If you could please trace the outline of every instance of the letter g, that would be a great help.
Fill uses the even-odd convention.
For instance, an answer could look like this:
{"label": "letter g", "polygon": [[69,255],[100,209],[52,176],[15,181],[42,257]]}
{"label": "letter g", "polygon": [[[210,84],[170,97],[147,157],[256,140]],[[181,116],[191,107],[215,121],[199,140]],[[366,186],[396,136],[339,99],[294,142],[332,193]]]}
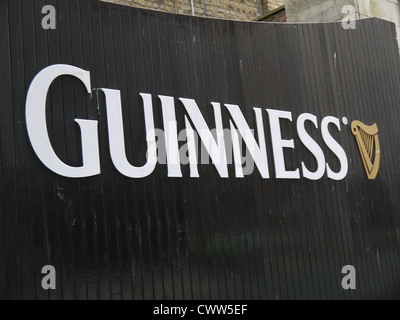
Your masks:
{"label": "letter g", "polygon": [[26,102],[26,122],[28,135],[32,146],[35,152],[44,165],[54,172],[65,177],[76,178],[88,177],[100,174],[100,164],[97,121],[91,120],[75,119],[80,128],[81,133],[82,151],[83,166],[79,167],[71,167],[61,161],[55,153],[49,138],[46,121],[46,100],[49,89],[53,81],[60,76],[72,76],[79,79],[85,86],[88,93],[91,93],[90,72],[78,68],[73,66],[59,64],[50,66],[42,70],[33,80],[28,91]]}

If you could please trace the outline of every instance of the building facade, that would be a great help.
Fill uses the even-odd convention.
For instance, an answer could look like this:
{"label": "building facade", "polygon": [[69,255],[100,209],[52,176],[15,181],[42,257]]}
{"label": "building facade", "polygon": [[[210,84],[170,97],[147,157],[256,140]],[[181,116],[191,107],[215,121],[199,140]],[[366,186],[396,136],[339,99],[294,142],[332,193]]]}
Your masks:
{"label": "building facade", "polygon": [[[326,22],[341,21],[345,19],[351,18],[356,20],[376,17],[385,20],[395,23],[397,36],[400,48],[400,23],[399,0],[300,0],[286,0],[285,5],[286,13],[288,22]],[[353,27],[356,28],[356,23]]]}
{"label": "building facade", "polygon": [[144,8],[182,14],[228,19],[243,20],[253,20],[263,15],[284,5],[284,0],[202,0],[100,0],[104,1]]}

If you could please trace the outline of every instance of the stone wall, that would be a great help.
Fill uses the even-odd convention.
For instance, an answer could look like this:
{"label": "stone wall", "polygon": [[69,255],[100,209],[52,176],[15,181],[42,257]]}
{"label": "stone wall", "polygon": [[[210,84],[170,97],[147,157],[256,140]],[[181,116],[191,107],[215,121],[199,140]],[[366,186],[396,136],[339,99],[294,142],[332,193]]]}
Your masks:
{"label": "stone wall", "polygon": [[393,22],[396,26],[397,36],[400,48],[400,21],[399,4],[398,0],[357,0],[357,10],[360,18],[376,17]]}
{"label": "stone wall", "polygon": [[398,0],[285,0],[287,19],[290,22],[317,22],[340,21],[347,15],[342,10],[344,6],[349,5],[353,6],[355,10],[355,15],[356,19],[376,17],[393,22],[396,26],[397,34],[400,48],[400,22],[399,5]]}
{"label": "stone wall", "polygon": [[[247,20],[252,20],[284,4],[284,0],[193,0],[193,7],[194,15],[198,16],[213,17],[226,19]],[[191,0],[100,0],[121,4],[150,9],[165,11],[175,13],[192,15],[192,11]]]}
{"label": "stone wall", "polygon": [[318,22],[337,21],[343,19],[346,14],[342,13],[342,8],[347,5],[355,6],[355,0],[286,0],[285,4],[286,10],[287,18],[289,22]]}
{"label": "stone wall", "polygon": [[[282,0],[265,0],[264,2],[263,0],[264,6],[264,8],[263,8],[266,14],[269,11],[276,9],[281,6],[284,5],[284,1]],[[265,5],[266,3],[266,7]]]}

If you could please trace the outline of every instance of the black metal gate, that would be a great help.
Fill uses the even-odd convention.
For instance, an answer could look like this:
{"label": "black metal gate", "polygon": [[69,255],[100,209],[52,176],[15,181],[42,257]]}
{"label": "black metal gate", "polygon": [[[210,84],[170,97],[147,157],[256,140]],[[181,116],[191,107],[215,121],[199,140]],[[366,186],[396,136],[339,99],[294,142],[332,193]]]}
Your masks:
{"label": "black metal gate", "polygon": [[[378,19],[357,21],[355,30],[344,30],[340,23],[312,24],[273,24],[216,20],[154,12],[87,0],[0,0],[0,299],[285,299],[400,298],[400,158],[399,119],[400,65],[394,25]],[[183,106],[179,104],[179,97],[195,99],[210,128],[214,126],[212,101],[239,105],[251,129],[256,127],[253,106],[263,110],[268,156],[272,155],[266,108],[291,111],[295,120],[300,113],[309,112],[321,119],[327,115],[378,125],[381,151],[381,166],[376,180],[367,180],[356,141],[350,130],[350,123],[330,132],[346,152],[350,168],[345,179],[336,181],[324,177],[316,182],[302,178],[297,180],[262,179],[258,171],[242,179],[235,178],[234,167],[229,166],[229,178],[222,180],[212,164],[199,166],[199,179],[190,178],[188,165],[182,165],[183,178],[168,178],[166,165],[158,165],[151,175],[142,179],[128,179],[115,170],[108,151],[107,119],[104,98],[101,94],[88,96],[79,80],[69,77],[58,78],[52,85],[48,99],[47,122],[51,142],[59,158],[73,166],[81,165],[80,135],[74,118],[98,120],[102,174],[91,178],[71,179],[54,174],[39,161],[30,144],[25,124],[25,100],[30,83],[37,73],[47,66],[60,63],[72,65],[90,71],[93,88],[121,89],[127,157],[132,163],[143,163],[146,150],[143,114],[139,92],[153,95],[155,127],[162,128],[162,114],[157,94],[175,97],[179,130],[185,127]],[[300,142],[293,123],[282,121],[282,138],[293,138],[296,148],[285,152],[287,168],[294,170],[303,162],[315,167],[315,158]],[[53,5],[57,12],[56,30],[43,30],[41,22],[43,5]],[[53,265],[57,272],[57,290],[42,290],[43,265]],[[357,272],[357,289],[345,291],[341,285],[344,265],[353,265]],[[318,130],[310,126],[307,130],[321,146],[331,167],[337,169],[339,164],[334,154],[325,146]],[[224,127],[229,128],[229,113],[223,110]],[[275,171],[270,157],[270,172]]]}

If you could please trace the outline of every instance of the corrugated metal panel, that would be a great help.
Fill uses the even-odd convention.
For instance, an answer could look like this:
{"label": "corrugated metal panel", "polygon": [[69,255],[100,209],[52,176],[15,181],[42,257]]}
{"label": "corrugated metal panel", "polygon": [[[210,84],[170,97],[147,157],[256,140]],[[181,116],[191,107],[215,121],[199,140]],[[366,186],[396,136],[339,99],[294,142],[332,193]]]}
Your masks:
{"label": "corrugated metal panel", "polygon": [[[400,294],[399,144],[399,58],[394,25],[377,19],[358,20],[356,30],[344,30],[339,23],[317,24],[271,24],[236,22],[166,14],[87,0],[9,0],[0,2],[0,154],[1,158],[0,175],[0,299],[299,299],[398,298]],[[292,111],[294,121],[300,113],[309,112],[321,119],[327,115],[378,124],[382,152],[381,167],[376,180],[367,181],[356,142],[348,124],[331,133],[347,152],[350,171],[344,180],[334,181],[325,177],[318,181],[275,179],[268,114],[263,112],[271,179],[262,179],[257,169],[243,179],[234,179],[234,166],[229,167],[230,179],[221,179],[212,164],[199,166],[200,179],[191,179],[188,166],[182,166],[183,178],[168,178],[166,165],[158,165],[153,174],[143,179],[127,179],[115,169],[108,152],[107,122],[104,97],[101,93],[90,98],[78,80],[68,77],[57,79],[50,89],[47,117],[51,141],[58,156],[69,165],[81,165],[80,135],[73,118],[98,120],[102,173],[92,178],[70,179],[55,175],[41,163],[30,146],[25,123],[25,97],[32,79],[43,68],[56,63],[70,64],[91,71],[93,87],[121,89],[127,156],[134,165],[143,164],[146,151],[144,118],[139,92],[153,94],[155,127],[162,128],[162,113],[157,95],[175,96],[179,130],[185,128],[183,106],[178,103],[178,97],[195,98],[210,128],[215,124],[210,102],[238,104],[251,128],[256,128],[253,107]],[[283,138],[294,138],[296,150],[285,150],[287,170],[298,168],[302,161],[311,167],[316,165],[314,157],[300,142],[293,122],[281,121]],[[44,291],[41,287],[41,268],[49,263],[57,269],[57,290]],[[357,290],[346,291],[341,288],[341,268],[349,263],[357,269]],[[41,26],[41,9],[47,3],[57,8],[57,29],[45,31]],[[340,167],[337,158],[324,144],[319,130],[310,126],[308,130],[323,149],[328,163],[335,171]],[[224,127],[229,128],[229,112],[223,110]]]}

